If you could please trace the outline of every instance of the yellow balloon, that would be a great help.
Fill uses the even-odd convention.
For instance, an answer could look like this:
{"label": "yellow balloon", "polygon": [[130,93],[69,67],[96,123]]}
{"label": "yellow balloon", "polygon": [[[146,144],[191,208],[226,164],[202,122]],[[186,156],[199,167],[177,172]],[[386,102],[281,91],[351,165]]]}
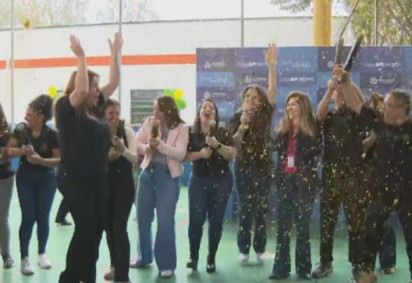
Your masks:
{"label": "yellow balloon", "polygon": [[181,89],[176,89],[174,93],[174,98],[177,100],[182,98],[184,94],[183,90]]}
{"label": "yellow balloon", "polygon": [[27,20],[24,20],[23,25],[25,29],[30,29],[31,27],[31,21],[29,19],[25,19]]}
{"label": "yellow balloon", "polygon": [[49,89],[49,95],[50,97],[55,98],[57,96],[57,92],[58,92],[56,87],[54,86],[50,86]]}

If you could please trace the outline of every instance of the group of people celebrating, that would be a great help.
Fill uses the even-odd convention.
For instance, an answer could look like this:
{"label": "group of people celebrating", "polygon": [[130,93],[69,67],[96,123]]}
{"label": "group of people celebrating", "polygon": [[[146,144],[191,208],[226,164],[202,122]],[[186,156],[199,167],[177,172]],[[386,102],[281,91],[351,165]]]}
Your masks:
{"label": "group of people celebrating", "polygon": [[[57,185],[62,192],[76,227],[67,251],[66,266],[59,279],[60,283],[96,282],[96,265],[102,233],[106,232],[111,265],[104,278],[118,282],[129,282],[130,245],[127,230],[127,223],[134,199],[136,199],[138,231],[138,255],[130,267],[143,268],[156,262],[161,278],[173,277],[177,264],[175,225],[175,212],[179,194],[183,162],[193,162],[188,186],[189,206],[189,258],[186,264],[187,268],[197,271],[204,222],[208,220],[208,253],[206,257],[206,272],[216,272],[216,257],[222,233],[225,208],[234,184],[238,195],[238,225],[237,242],[241,265],[249,265],[251,247],[256,254],[256,264],[262,264],[267,243],[266,219],[272,180],[276,181],[277,240],[276,253],[270,278],[275,280],[289,277],[291,272],[290,237],[292,222],[296,224],[296,244],[295,271],[300,279],[322,278],[332,272],[334,234],[339,208],[343,203],[349,235],[349,258],[354,282],[376,282],[375,263],[378,252],[385,259],[380,262],[385,273],[393,273],[395,265],[395,244],[391,236],[388,218],[396,210],[403,228],[412,275],[412,206],[408,203],[412,193],[412,174],[408,173],[412,160],[412,125],[409,120],[410,98],[405,90],[393,90],[384,98],[373,95],[368,103],[342,66],[335,66],[326,91],[315,113],[309,94],[294,90],[287,96],[284,114],[273,135],[272,119],[277,99],[276,78],[277,46],[269,45],[265,55],[268,65],[268,90],[256,85],[247,86],[241,93],[242,105],[234,114],[228,127],[221,126],[218,108],[212,99],[202,100],[191,127],[182,120],[176,103],[171,96],[159,96],[153,103],[153,115],[147,118],[136,134],[120,120],[120,104],[110,98],[119,84],[119,54],[124,40],[118,32],[110,43],[111,59],[109,82],[103,87],[99,86],[99,75],[88,69],[83,48],[76,36],[70,36],[71,48],[77,59],[77,69],[70,78],[63,96],[55,104],[56,131],[45,124],[52,118],[53,101],[46,95],[39,96],[28,105],[24,124],[18,124],[12,133],[1,110],[0,219],[1,250],[5,269],[14,265],[9,246],[8,214],[12,192],[14,174],[9,159],[20,155],[20,165],[16,175],[16,183],[22,214],[22,221],[19,232],[21,257],[21,270],[24,275],[33,274],[34,270],[29,260],[28,249],[33,227],[37,223],[39,267],[47,269],[53,266],[46,254],[50,211]],[[321,202],[320,265],[312,270],[310,238],[310,226],[313,203],[318,194]],[[144,156],[136,192],[132,172],[133,165],[138,162],[140,156]],[[324,166],[323,182],[319,179],[318,168],[320,161]],[[152,234],[152,225],[156,217],[156,235]],[[277,161],[273,162],[273,152],[277,152]],[[58,165],[57,178],[54,170]]]}

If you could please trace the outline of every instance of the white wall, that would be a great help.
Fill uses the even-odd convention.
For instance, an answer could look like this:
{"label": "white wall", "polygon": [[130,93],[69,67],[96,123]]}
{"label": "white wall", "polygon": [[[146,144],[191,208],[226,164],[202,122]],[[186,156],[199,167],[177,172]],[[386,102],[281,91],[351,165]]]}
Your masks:
{"label": "white wall", "polygon": [[[158,54],[196,54],[196,48],[227,47],[240,47],[240,20],[206,20],[202,21],[181,21],[126,24],[122,27],[125,40],[123,55]],[[15,59],[28,59],[62,57],[73,57],[69,45],[69,34],[75,34],[79,36],[88,56],[105,56],[109,54],[107,38],[112,37],[118,26],[114,25],[94,25],[92,26],[82,26],[20,30],[15,32]],[[193,63],[185,65],[138,65],[122,67],[122,84],[121,93],[122,114],[128,121],[130,116],[130,89],[153,89],[180,88],[184,90],[188,106],[182,113],[183,118],[189,122],[193,121],[195,113],[196,81],[196,67]],[[275,42],[280,46],[305,46],[312,45],[313,23],[312,18],[265,18],[263,19],[246,19],[245,24],[245,47],[252,47],[265,46],[270,42]],[[15,122],[23,119],[26,106],[32,98],[41,93],[47,93],[49,86],[55,86],[63,90],[73,68],[39,68],[15,69],[14,112]],[[7,117],[11,117],[12,108],[11,89],[11,70],[9,66],[6,70],[0,68],[0,99],[6,112]],[[9,60],[11,56],[10,31],[2,30],[0,34],[0,60]],[[101,75],[103,85],[107,81],[108,67],[90,67]],[[335,35],[342,18],[334,19],[333,34]]]}

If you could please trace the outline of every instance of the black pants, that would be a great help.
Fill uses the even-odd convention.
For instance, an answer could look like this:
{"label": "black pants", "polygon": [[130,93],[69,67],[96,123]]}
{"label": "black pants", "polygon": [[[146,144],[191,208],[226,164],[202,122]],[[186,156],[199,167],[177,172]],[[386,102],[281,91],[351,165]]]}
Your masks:
{"label": "black pants", "polygon": [[395,218],[393,212],[387,220],[384,225],[384,229],[382,243],[379,249],[379,262],[382,269],[394,267],[396,266],[396,236],[394,224]]}
{"label": "black pants", "polygon": [[88,283],[96,283],[96,265],[99,255],[99,247],[104,226],[107,200],[107,174],[95,174],[94,176],[82,177],[66,174],[60,177],[64,187],[66,199],[75,224],[75,229],[67,252],[66,261],[66,269],[61,273],[59,283],[78,283],[81,281]]}
{"label": "black pants", "polygon": [[66,200],[65,199],[64,194],[59,190],[62,194],[63,197],[61,201],[56,215],[55,222],[59,223],[63,222],[66,218],[66,217],[69,212],[69,206]]}
{"label": "black pants", "polygon": [[325,191],[321,198],[321,231],[320,254],[320,262],[327,265],[333,261],[333,248],[334,234],[338,215],[341,204],[343,204],[349,236],[349,259],[353,267],[360,267],[363,259],[362,253],[358,252],[363,250],[364,240],[364,233],[365,229],[364,218],[367,202],[364,193],[364,187],[361,180],[363,180],[360,175],[354,174],[344,170],[337,169],[332,172],[326,172],[326,186]]}
{"label": "black pants", "polygon": [[192,259],[197,259],[198,257],[203,230],[203,226],[207,216],[209,223],[209,254],[216,254],[222,234],[224,215],[228,199],[233,186],[233,177],[230,171],[228,171],[224,174],[217,177],[211,177],[197,176],[193,174],[190,176],[189,185],[189,226],[188,233],[190,245],[190,251]]}
{"label": "black pants", "polygon": [[127,224],[132,206],[135,198],[134,182],[131,169],[126,171],[128,172],[122,171],[109,172],[109,190],[108,213],[108,226],[106,230],[107,242],[109,248],[111,264],[115,269],[115,274],[114,281],[118,281],[125,282],[129,281],[128,272],[129,274],[130,244],[127,229]]}
{"label": "black pants", "polygon": [[365,260],[366,268],[369,272],[375,270],[376,257],[381,245],[384,236],[385,228],[385,224],[392,211],[396,211],[403,229],[406,245],[406,251],[408,256],[411,275],[412,275],[412,211],[411,196],[407,197],[399,197],[399,201],[394,205],[394,196],[392,199],[387,197],[383,199],[386,201],[378,201],[371,203],[366,212],[366,224],[365,247]]}

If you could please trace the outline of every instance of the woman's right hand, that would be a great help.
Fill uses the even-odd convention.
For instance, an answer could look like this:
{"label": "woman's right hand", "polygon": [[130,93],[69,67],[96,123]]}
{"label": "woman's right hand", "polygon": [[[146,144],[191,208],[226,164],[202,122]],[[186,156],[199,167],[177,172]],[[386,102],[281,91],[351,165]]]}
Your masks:
{"label": "woman's right hand", "polygon": [[70,38],[70,47],[73,52],[78,58],[81,57],[85,57],[85,54],[82,46],[81,45],[79,38],[73,35],[71,35]]}

